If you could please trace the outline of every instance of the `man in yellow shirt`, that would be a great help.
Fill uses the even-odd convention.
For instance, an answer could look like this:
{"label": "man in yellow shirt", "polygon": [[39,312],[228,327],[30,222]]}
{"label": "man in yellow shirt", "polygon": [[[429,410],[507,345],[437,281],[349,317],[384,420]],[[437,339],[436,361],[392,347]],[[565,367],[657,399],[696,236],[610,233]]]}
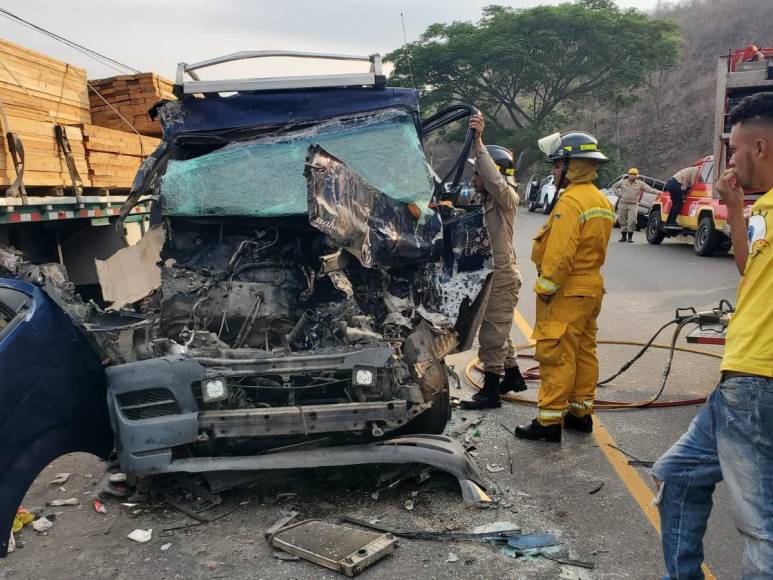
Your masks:
{"label": "man in yellow shirt", "polygon": [[[736,310],[729,325],[721,370],[721,380],[686,432],[653,466],[653,475],[659,488],[658,500],[665,562],[670,578],[702,578],[703,538],[710,512],[715,484],[725,480],[737,527],[744,541],[742,579],[770,578],[773,573],[773,93],[760,93],[743,99],[729,114],[731,160],[715,186],[727,207],[736,262],[742,277],[738,290]],[[753,206],[747,229],[744,217],[744,190],[768,191]]]}

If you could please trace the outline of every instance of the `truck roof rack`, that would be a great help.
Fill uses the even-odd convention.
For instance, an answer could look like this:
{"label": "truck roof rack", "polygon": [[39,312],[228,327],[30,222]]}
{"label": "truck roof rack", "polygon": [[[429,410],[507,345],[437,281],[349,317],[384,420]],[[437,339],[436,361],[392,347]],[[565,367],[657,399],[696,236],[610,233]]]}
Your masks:
{"label": "truck roof rack", "polygon": [[[245,92],[356,86],[366,86],[380,88],[385,86],[386,80],[382,70],[381,56],[377,54],[366,56],[287,51],[242,51],[192,64],[179,63],[176,76],[176,88],[182,95],[230,92]],[[370,62],[370,72],[363,73],[254,78],[204,81],[199,78],[197,70],[234,61],[272,57],[280,57],[348,61]],[[185,82],[186,73],[192,80]]]}

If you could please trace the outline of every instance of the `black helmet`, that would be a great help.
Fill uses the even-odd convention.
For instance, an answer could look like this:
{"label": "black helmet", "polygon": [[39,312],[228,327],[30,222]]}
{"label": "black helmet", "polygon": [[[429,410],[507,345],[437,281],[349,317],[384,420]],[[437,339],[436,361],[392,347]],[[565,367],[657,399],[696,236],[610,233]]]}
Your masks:
{"label": "black helmet", "polygon": [[573,131],[562,134],[556,133],[543,138],[538,141],[539,148],[547,157],[546,161],[551,162],[562,159],[586,159],[595,160],[600,163],[604,163],[609,161],[607,157],[598,149],[598,140],[592,135],[583,131]]}
{"label": "black helmet", "polygon": [[512,152],[502,146],[494,145],[487,145],[486,149],[501,173],[507,177],[513,177],[515,174],[515,166]]}

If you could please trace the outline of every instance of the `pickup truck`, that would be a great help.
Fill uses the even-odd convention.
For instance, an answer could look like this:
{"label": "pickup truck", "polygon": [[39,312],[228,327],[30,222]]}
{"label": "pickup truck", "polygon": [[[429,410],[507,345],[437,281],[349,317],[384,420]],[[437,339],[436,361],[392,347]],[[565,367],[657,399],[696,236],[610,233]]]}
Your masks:
{"label": "pickup truck", "polygon": [[700,168],[700,173],[697,181],[687,194],[677,219],[680,230],[668,231],[663,228],[671,207],[670,195],[666,192],[661,193],[654,201],[647,220],[646,237],[649,244],[658,245],[666,238],[683,235],[692,236],[695,253],[704,257],[727,252],[730,248],[730,233],[727,221],[727,209],[720,199],[713,196],[714,161],[711,155],[696,160],[692,165]]}

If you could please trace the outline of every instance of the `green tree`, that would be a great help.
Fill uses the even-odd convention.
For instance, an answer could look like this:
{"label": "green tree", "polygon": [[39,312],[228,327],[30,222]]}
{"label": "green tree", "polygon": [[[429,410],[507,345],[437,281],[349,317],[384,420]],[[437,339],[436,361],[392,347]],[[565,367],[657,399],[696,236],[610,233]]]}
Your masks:
{"label": "green tree", "polygon": [[388,54],[386,60],[394,64],[391,83],[409,87],[415,82],[421,92],[423,105],[429,109],[459,101],[473,103],[486,114],[490,127],[488,140],[534,151],[536,139],[546,132],[567,128],[566,124],[593,98],[603,102],[607,95],[625,95],[644,84],[649,72],[672,65],[677,58],[681,40],[677,26],[669,21],[652,19],[635,9],[621,10],[610,0],[581,0],[573,3],[524,9],[495,6],[486,7],[479,23],[459,22],[431,25],[416,41]]}

